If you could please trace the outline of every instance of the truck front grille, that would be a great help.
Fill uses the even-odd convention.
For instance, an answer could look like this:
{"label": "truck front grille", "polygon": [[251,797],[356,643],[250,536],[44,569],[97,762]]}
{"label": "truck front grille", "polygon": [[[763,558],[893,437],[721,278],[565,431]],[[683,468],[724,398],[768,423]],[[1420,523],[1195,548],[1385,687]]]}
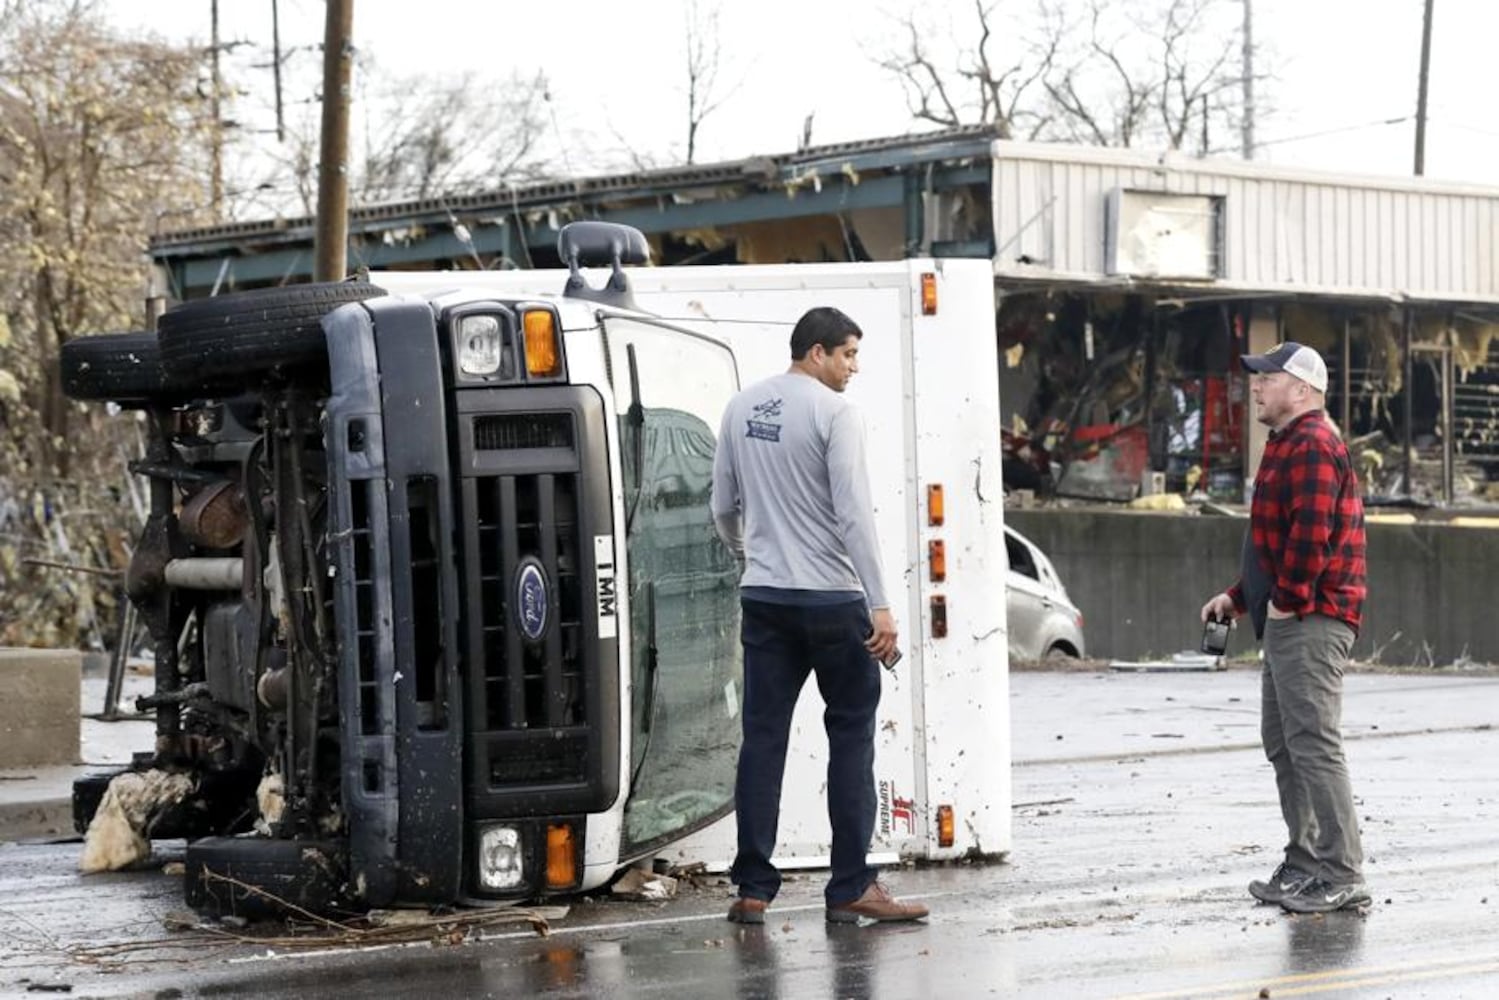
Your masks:
{"label": "truck front grille", "polygon": [[[465,554],[471,564],[469,596],[472,747],[480,754],[473,773],[486,779],[490,790],[585,783],[590,773],[582,560],[585,549],[581,535],[578,474],[549,472],[478,476],[466,481],[464,495],[471,498],[474,544]],[[475,419],[488,423],[487,438],[476,433],[476,446],[483,440],[531,441],[549,449],[571,439],[572,414],[513,414]],[[547,596],[546,621],[539,636],[527,636],[520,618],[520,576],[526,566],[539,568]]]}
{"label": "truck front grille", "polygon": [[486,451],[549,448],[564,448],[571,449],[574,445],[572,413],[537,413],[533,414],[499,414],[479,416],[474,421],[475,448]]}
{"label": "truck front grille", "polygon": [[469,816],[476,819],[604,809],[617,795],[619,712],[612,564],[602,584],[596,564],[599,545],[612,552],[612,507],[604,409],[597,393],[577,386],[507,388],[458,394],[461,540],[459,545],[466,730],[465,768]]}
{"label": "truck front grille", "polygon": [[357,700],[361,735],[372,736],[380,733],[379,694],[376,666],[375,583],[373,577],[373,564],[370,492],[382,486],[378,481],[365,480],[352,483],[350,492],[353,526],[350,533],[355,571],[353,585],[355,597],[355,633],[357,645]]}
{"label": "truck front grille", "polygon": [[[482,700],[475,714],[485,730],[500,731],[581,726],[588,722],[583,694],[582,609],[576,475],[543,474],[488,477],[476,480],[478,552],[480,590],[477,617],[481,628]],[[549,585],[548,621],[540,639],[529,639],[521,629],[516,608],[518,571],[523,560],[538,562]]]}

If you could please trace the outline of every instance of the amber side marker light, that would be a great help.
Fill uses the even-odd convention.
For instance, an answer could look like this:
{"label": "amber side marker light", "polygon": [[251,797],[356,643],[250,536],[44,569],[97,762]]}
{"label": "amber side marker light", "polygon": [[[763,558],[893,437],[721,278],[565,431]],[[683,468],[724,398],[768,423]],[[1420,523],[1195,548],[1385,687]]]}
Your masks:
{"label": "amber side marker light", "polygon": [[939,847],[948,848],[954,846],[955,836],[955,823],[952,805],[939,805],[937,812],[937,818]]}
{"label": "amber side marker light", "polygon": [[928,549],[929,577],[932,582],[944,582],[946,577],[945,562],[945,544],[941,539],[929,541]]}
{"label": "amber side marker light", "polygon": [[937,279],[935,273],[929,272],[923,272],[920,279],[922,314],[928,316],[935,315],[938,310]]}
{"label": "amber side marker light", "polygon": [[944,507],[944,496],[942,484],[928,484],[927,489],[927,500],[928,522],[930,526],[942,526],[945,520]]}
{"label": "amber side marker light", "polygon": [[947,608],[945,596],[938,595],[931,598],[930,605],[931,635],[935,638],[945,638],[948,633]]}
{"label": "amber side marker light", "polygon": [[546,867],[548,887],[556,889],[572,887],[578,882],[577,859],[572,826],[568,824],[550,824],[547,828],[547,856]]}
{"label": "amber side marker light", "polygon": [[553,377],[561,374],[561,351],[554,316],[548,309],[533,309],[522,313],[522,322],[527,370],[530,375],[536,377]]}

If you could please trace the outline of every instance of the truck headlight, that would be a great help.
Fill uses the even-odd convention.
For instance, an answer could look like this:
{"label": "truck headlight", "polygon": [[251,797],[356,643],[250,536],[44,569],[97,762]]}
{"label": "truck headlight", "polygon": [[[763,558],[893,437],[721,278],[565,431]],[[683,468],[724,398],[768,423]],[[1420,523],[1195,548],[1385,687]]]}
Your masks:
{"label": "truck headlight", "polygon": [[488,826],[481,831],[479,845],[479,881],[483,888],[496,891],[522,888],[525,883],[523,844],[521,834],[516,828],[508,826]]}
{"label": "truck headlight", "polygon": [[501,368],[504,357],[504,339],[502,323],[499,316],[480,314],[461,317],[458,331],[459,367],[465,375],[489,375],[498,372]]}

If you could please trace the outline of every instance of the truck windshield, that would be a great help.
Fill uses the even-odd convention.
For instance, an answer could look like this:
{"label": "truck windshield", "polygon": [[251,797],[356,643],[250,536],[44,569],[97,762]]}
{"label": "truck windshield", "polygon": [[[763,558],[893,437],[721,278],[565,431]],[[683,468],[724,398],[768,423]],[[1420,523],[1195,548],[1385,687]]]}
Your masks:
{"label": "truck windshield", "polygon": [[[738,714],[742,690],[737,562],[716,535],[709,504],[716,426],[738,383],[732,356],[723,345],[684,333],[612,317],[607,325],[620,411],[625,503],[629,516],[628,550],[632,664],[630,711],[632,780],[622,835],[624,853],[638,852],[696,830],[731,809],[740,733]],[[630,390],[620,376],[628,370]]]}

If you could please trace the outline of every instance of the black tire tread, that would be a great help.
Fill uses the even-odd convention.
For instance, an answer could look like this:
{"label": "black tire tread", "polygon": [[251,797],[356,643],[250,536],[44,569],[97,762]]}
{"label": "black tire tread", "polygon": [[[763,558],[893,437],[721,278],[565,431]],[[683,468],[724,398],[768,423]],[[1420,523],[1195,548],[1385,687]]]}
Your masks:
{"label": "black tire tread", "polygon": [[162,395],[167,387],[157,335],[150,332],[127,332],[76,337],[62,344],[59,355],[60,380],[65,395],[74,400],[89,401],[135,401],[146,400]]}
{"label": "black tire tread", "polygon": [[158,322],[163,370],[172,378],[213,378],[295,368],[325,363],[326,346],[320,322],[324,315],[341,305],[385,295],[385,290],[365,282],[325,282],[247,291],[186,302],[164,313]]}
{"label": "black tire tread", "polygon": [[210,837],[188,842],[185,855],[184,899],[195,910],[216,916],[235,915],[254,920],[295,915],[281,903],[317,914],[348,909],[339,847],[331,842],[274,839],[255,837]]}

